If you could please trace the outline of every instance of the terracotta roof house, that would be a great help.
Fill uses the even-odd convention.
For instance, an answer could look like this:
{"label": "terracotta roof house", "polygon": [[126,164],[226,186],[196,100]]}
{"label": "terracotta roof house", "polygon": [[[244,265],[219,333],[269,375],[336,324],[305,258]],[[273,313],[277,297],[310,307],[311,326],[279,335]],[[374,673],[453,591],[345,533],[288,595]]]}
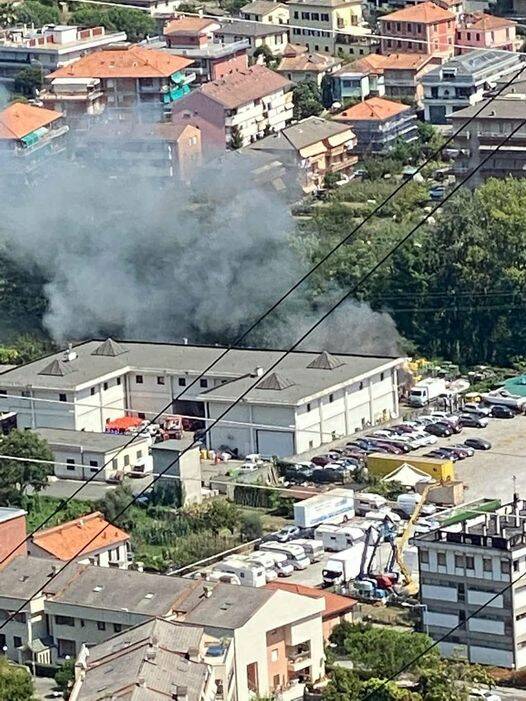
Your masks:
{"label": "terracotta roof house", "polygon": [[325,75],[331,74],[341,67],[341,60],[327,54],[315,53],[309,52],[306,46],[297,45],[288,43],[285,48],[282,58],[276,70],[276,71],[294,82],[299,82],[310,79],[315,81],[319,86]]}
{"label": "terracotta roof house", "polygon": [[334,120],[348,124],[356,135],[357,139],[356,151],[361,154],[386,153],[394,147],[398,139],[402,139],[407,142],[414,141],[417,137],[416,112],[409,106],[383,98],[372,97],[333,116]]}
{"label": "terracotta roof house", "polygon": [[456,20],[456,14],[432,2],[421,2],[413,6],[408,6],[402,9],[381,17],[379,21],[381,38],[381,53],[388,54],[396,50],[411,53],[433,54],[445,59],[453,55],[454,51]]}
{"label": "terracotta roof house", "polygon": [[279,580],[271,582],[266,585],[268,589],[287,591],[299,595],[317,599],[323,599],[325,607],[322,616],[324,639],[328,641],[334,627],[340,623],[353,620],[353,612],[359,602],[349,597],[345,597],[331,592],[300,584],[286,582]]}
{"label": "terracotta roof house", "polygon": [[62,113],[23,103],[13,103],[0,112],[0,160],[2,168],[15,172],[27,174],[55,155],[66,149],[65,138],[68,128],[65,124]]}
{"label": "terracotta roof house", "polygon": [[216,40],[226,43],[237,42],[244,40],[248,42],[249,46],[249,53],[252,57],[258,48],[265,46],[276,56],[281,55],[289,40],[288,26],[284,24],[264,23],[255,21],[235,20],[223,21],[221,28],[215,34]]}
{"label": "terracotta roof house", "polygon": [[254,0],[240,8],[240,18],[273,24],[288,24],[290,15],[288,6],[284,3],[276,2],[272,0]]}
{"label": "terracotta roof house", "polygon": [[168,113],[173,102],[188,94],[190,90],[189,85],[196,76],[185,70],[194,63],[190,58],[136,45],[115,45],[86,56],[74,63],[59,69],[48,76],[53,86],[55,79],[100,79],[100,88],[104,95],[105,110],[112,110],[123,116],[135,117],[142,121],[158,121],[159,114]]}
{"label": "terracotta roof house", "polygon": [[518,51],[522,43],[516,36],[517,23],[509,19],[480,12],[463,14],[457,23],[456,40],[457,47],[454,51],[458,54],[465,53],[474,48],[500,49],[510,51]]}
{"label": "terracotta roof house", "polygon": [[279,74],[259,65],[255,65],[247,69],[226,74],[223,78],[205,84],[173,105],[173,116],[183,113],[198,117],[208,123],[215,137],[214,141],[229,145],[234,141],[244,146],[261,137],[268,131],[277,132],[284,128],[292,118],[292,83]]}
{"label": "terracotta roof house", "polygon": [[[124,531],[107,522],[99,511],[87,515],[54,527],[38,531],[32,535],[28,544],[29,554],[36,557],[51,558],[64,562],[74,559],[80,562],[86,562],[104,567],[113,567],[121,569],[127,569],[129,564],[128,547],[130,536]],[[78,553],[85,547],[80,556]]]}

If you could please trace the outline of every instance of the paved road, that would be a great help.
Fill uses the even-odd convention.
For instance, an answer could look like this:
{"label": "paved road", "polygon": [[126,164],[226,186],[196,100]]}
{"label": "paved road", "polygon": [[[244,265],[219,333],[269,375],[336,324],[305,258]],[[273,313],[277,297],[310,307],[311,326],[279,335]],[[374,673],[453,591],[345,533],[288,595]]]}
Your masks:
{"label": "paved road", "polygon": [[46,701],[49,699],[53,699],[62,698],[62,695],[57,696],[58,691],[55,684],[54,679],[45,677],[34,677],[34,681],[36,694],[36,698],[40,701]]}

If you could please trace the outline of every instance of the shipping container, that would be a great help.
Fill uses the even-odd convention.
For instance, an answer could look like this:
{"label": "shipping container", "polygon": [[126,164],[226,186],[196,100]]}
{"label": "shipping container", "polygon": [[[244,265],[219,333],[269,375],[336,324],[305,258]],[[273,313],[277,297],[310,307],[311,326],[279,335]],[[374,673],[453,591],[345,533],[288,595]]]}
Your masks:
{"label": "shipping container", "polygon": [[382,477],[390,473],[397,468],[403,465],[408,465],[424,472],[438,481],[454,480],[455,478],[453,462],[451,460],[416,456],[412,457],[405,455],[389,455],[378,453],[372,453],[367,458],[367,467],[370,473],[376,476]]}

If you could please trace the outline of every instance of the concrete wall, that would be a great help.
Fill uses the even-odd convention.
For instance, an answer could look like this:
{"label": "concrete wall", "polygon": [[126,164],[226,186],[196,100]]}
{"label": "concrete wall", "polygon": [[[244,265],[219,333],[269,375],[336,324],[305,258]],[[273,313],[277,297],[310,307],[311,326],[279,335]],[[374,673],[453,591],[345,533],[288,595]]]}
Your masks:
{"label": "concrete wall", "polygon": [[[199,451],[198,447],[194,447],[181,455],[179,450],[169,450],[165,448],[157,448],[152,446],[153,472],[156,476],[168,468],[166,475],[179,478],[182,484],[184,500],[184,505],[190,504],[201,503],[202,499],[201,483],[202,477]],[[177,460],[173,466],[167,467],[175,460]]]}

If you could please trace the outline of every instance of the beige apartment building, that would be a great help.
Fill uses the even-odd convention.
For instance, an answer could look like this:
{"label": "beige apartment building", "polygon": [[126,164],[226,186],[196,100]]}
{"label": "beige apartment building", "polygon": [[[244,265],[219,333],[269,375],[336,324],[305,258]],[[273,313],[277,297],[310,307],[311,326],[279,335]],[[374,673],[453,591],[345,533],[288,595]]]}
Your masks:
{"label": "beige apartment building", "polygon": [[362,4],[360,0],[293,0],[288,5],[290,13],[290,42],[306,45],[311,52],[323,52],[334,54],[340,46],[344,52],[353,55],[354,49],[363,43],[365,36],[371,32],[364,21],[362,10]]}

